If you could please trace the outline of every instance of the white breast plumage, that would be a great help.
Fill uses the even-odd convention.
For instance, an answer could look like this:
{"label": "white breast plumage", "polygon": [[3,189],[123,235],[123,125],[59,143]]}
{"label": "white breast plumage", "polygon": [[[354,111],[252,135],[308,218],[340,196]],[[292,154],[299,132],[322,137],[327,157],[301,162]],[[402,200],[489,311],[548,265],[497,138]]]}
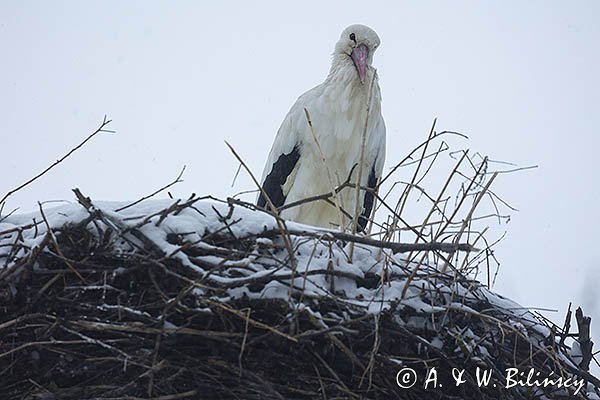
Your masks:
{"label": "white breast plumage", "polygon": [[[360,160],[363,134],[365,142],[362,168],[356,167],[353,172],[351,182],[356,183],[359,170],[363,170],[359,181],[361,186],[374,188],[381,176],[385,157],[385,127],[381,113],[381,97],[375,69],[371,65],[373,53],[379,44],[379,39],[375,32],[363,25],[352,25],[344,30],[334,52],[330,73],[324,82],[301,96],[287,114],[276,136],[262,176],[263,191],[259,196],[258,205],[267,208],[265,193],[277,208],[314,196],[325,194],[346,180],[351,170]],[[355,210],[356,191],[346,187],[332,201],[319,200],[284,209],[281,213],[281,217],[304,223],[329,228],[337,226],[348,227]],[[372,211],[374,193],[361,190],[358,226],[363,231]],[[308,122],[305,110],[309,113],[312,124],[312,129]],[[366,129],[367,108],[370,110]]]}

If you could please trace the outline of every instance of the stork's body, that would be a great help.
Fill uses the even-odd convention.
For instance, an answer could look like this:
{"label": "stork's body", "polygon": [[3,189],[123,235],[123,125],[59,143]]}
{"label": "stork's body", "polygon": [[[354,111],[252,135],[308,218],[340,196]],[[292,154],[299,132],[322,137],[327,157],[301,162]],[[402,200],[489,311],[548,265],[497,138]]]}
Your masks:
{"label": "stork's body", "polygon": [[[379,44],[379,38],[371,29],[361,25],[352,25],[345,30],[336,46],[329,74],[324,82],[299,97],[286,116],[277,134],[267,161],[261,182],[264,190],[277,208],[306,198],[327,193],[347,179],[352,168],[360,162],[362,138],[366,132],[362,167],[356,166],[350,180],[355,184],[360,170],[360,186],[374,188],[381,175],[385,159],[385,127],[381,112],[381,96],[375,70],[371,65],[373,52]],[[305,203],[282,211],[283,218],[321,227],[347,226],[355,212],[356,189],[347,187],[331,200],[335,205],[322,200]],[[373,193],[361,191],[359,198],[359,229],[363,229],[372,211]],[[262,193],[258,200],[258,206],[269,207]],[[309,113],[312,124],[312,129],[308,122],[305,110]],[[340,206],[344,212],[340,213]]]}

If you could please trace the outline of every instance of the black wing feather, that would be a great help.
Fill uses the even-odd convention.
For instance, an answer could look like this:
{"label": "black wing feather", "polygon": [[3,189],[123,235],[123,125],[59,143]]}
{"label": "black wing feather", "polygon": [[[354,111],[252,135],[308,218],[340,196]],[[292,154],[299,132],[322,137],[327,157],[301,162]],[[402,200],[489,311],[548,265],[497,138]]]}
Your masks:
{"label": "black wing feather", "polygon": [[[371,191],[366,191],[364,198],[363,213],[359,216],[358,225],[358,231],[364,232],[368,222],[371,215],[372,210],[374,202],[375,194]],[[376,187],[378,178],[377,178],[375,170],[375,162],[369,174],[367,185],[368,188],[373,189]]]}
{"label": "black wing feather", "polygon": [[[275,207],[283,207],[286,197],[283,192],[282,187],[293,170],[297,163],[300,157],[300,149],[298,143],[289,154],[281,154],[273,165],[271,171],[266,177],[262,187],[264,191],[273,203]],[[262,191],[256,204],[260,207],[266,208],[267,202]]]}

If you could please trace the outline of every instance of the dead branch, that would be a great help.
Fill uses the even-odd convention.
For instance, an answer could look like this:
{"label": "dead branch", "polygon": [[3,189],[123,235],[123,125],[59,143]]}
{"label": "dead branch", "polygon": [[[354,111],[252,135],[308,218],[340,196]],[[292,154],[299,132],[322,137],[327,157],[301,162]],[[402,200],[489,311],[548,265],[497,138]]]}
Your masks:
{"label": "dead branch", "polygon": [[578,340],[581,352],[582,358],[581,362],[579,364],[580,368],[585,371],[589,371],[589,365],[593,357],[593,343],[590,338],[590,333],[591,317],[587,316],[584,316],[582,309],[578,307],[575,313],[578,327]]}
{"label": "dead branch", "polygon": [[142,202],[143,201],[153,197],[167,189],[175,185],[175,184],[183,182],[181,179],[186,168],[185,164],[182,169],[178,175],[173,181],[162,187],[150,194],[141,198],[134,202],[122,207],[116,209],[115,211],[118,212],[124,210]]}
{"label": "dead branch", "polygon": [[[288,234],[293,236],[317,238],[321,240],[339,240],[350,243],[356,243],[384,249],[390,249],[394,253],[404,253],[412,251],[439,251],[449,253],[457,251],[471,252],[480,250],[473,248],[469,243],[440,243],[436,242],[428,243],[401,243],[377,240],[366,237],[338,231],[312,230],[287,229]],[[272,237],[279,234],[279,231],[267,230],[260,235],[264,237]]]}
{"label": "dead branch", "polygon": [[109,120],[105,116],[99,128],[89,135],[88,137],[62,157],[49,166],[41,172],[32,178],[15,188],[6,193],[0,200],[0,204],[4,203],[8,197],[37,180],[63,161],[76,151],[86,144],[90,140],[99,133],[103,132],[108,133],[113,133],[115,132],[110,130],[104,129],[113,121]]}
{"label": "dead branch", "polygon": [[[225,143],[236,158],[244,168],[250,176],[254,183],[262,193],[274,214],[278,214],[279,213],[277,209],[268,195],[262,186],[254,176],[243,160],[229,143],[225,141]],[[278,217],[277,222],[281,235],[283,239],[291,261],[295,264],[295,256],[288,238],[285,233],[286,231],[285,223],[280,219]]]}

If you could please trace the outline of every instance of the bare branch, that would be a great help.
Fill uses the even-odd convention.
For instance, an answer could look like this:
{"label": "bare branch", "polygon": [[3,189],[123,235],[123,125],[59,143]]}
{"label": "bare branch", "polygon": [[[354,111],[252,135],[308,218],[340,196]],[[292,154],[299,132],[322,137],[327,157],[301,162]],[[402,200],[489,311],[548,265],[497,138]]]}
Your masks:
{"label": "bare branch", "polygon": [[[457,251],[462,251],[471,252],[480,250],[473,248],[470,244],[464,243],[441,243],[437,242],[425,243],[403,243],[377,240],[366,237],[338,231],[310,230],[288,229],[289,235],[317,238],[323,240],[329,240],[336,239],[351,243],[355,243],[367,245],[378,248],[389,249],[394,253],[403,253],[413,251],[438,251],[450,253]],[[261,236],[269,237],[280,232],[272,230],[262,232]]]}
{"label": "bare branch", "polygon": [[122,211],[135,205],[154,196],[163,191],[175,185],[175,184],[183,182],[181,179],[186,168],[185,164],[182,169],[176,178],[171,182],[152,193],[148,195],[143,197],[132,203],[125,206],[119,208],[115,210],[117,212]]}
{"label": "bare branch", "polygon": [[84,145],[95,136],[99,133],[103,132],[108,133],[114,133],[114,131],[108,130],[104,128],[113,121],[109,120],[108,121],[105,115],[103,121],[100,126],[100,127],[93,132],[88,137],[62,157],[38,174],[24,183],[6,193],[2,199],[0,199],[0,204],[4,203],[8,197],[35,181],[44,175],[48,172],[53,168],[62,162],[72,154]]}

